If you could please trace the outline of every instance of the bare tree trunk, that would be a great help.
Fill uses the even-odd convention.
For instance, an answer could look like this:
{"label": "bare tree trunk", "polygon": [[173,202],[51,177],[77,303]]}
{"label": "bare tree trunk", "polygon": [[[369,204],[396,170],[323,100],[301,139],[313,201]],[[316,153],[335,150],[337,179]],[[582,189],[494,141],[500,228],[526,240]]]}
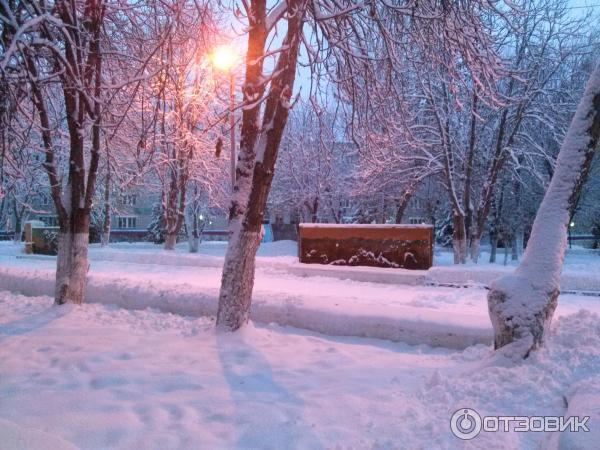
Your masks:
{"label": "bare tree trunk", "polygon": [[446,179],[446,186],[452,207],[453,221],[453,240],[454,264],[462,264],[466,262],[466,253],[467,239],[465,225],[465,214],[458,197],[455,180],[454,170],[455,162],[451,147],[452,143],[450,139],[450,121],[447,116],[443,121],[436,113],[436,120],[442,139],[442,148],[444,156],[444,172]]}
{"label": "bare tree trunk", "polygon": [[197,253],[199,249],[200,237],[201,231],[199,223],[198,212],[197,187],[198,186],[194,185],[194,196],[191,202],[187,207],[186,222],[186,227],[188,235],[188,244],[190,253]]}
{"label": "bare tree trunk", "polygon": [[[108,169],[107,175],[105,180],[104,203],[104,212],[103,225],[101,239],[101,247],[108,246],[110,240],[111,220],[110,192],[110,169]],[[109,163],[107,160],[107,164]]]}
{"label": "bare tree trunk", "polygon": [[[173,172],[172,179],[168,192],[165,197],[165,202],[166,206],[164,210],[165,224],[165,237],[164,250],[174,250],[178,234],[181,229],[185,215],[186,193],[187,180],[189,174],[186,169],[182,169],[178,175]],[[181,164],[188,164],[185,161]]]}
{"label": "bare tree trunk", "polygon": [[473,224],[471,224],[469,236],[469,249],[471,260],[476,263],[478,262],[479,258],[480,247],[481,241],[481,237],[477,235],[476,231]]}
{"label": "bare tree trunk", "polygon": [[[260,110],[260,103],[243,110],[240,152],[240,159],[237,169],[236,183],[230,209],[230,239],[224,263],[217,317],[217,326],[233,331],[237,329],[248,321],[254,280],[255,257],[261,238],[262,219],[273,176],[279,146],[289,112],[289,103],[293,90],[301,32],[306,6],[306,0],[290,0],[287,5],[289,17],[287,30],[283,45],[277,61],[263,113],[262,130],[258,130]],[[262,80],[262,65],[265,42],[268,32],[266,28],[266,0],[253,0],[251,8],[244,92],[244,102],[261,97],[264,91]],[[257,131],[261,132],[257,142]]]}
{"label": "bare tree trunk", "polygon": [[524,246],[524,228],[522,224],[518,226],[516,233],[515,243],[517,255],[519,257],[523,254]]}
{"label": "bare tree trunk", "polygon": [[504,144],[504,138],[507,125],[508,110],[506,107],[502,113],[499,124],[497,135],[494,155],[485,180],[477,210],[472,227],[471,244],[471,257],[473,262],[478,262],[480,244],[485,228],[485,224],[492,204],[494,189],[499,175],[505,161],[506,155]]}
{"label": "bare tree trunk", "polygon": [[[55,304],[71,303],[78,304],[83,303],[87,281],[90,214],[95,188],[100,155],[101,99],[102,89],[101,70],[102,62],[100,39],[104,10],[99,2],[90,11],[89,21],[87,25],[91,35],[89,56],[85,63],[90,73],[90,85],[93,86],[94,100],[91,112],[84,105],[84,98],[80,88],[74,88],[69,80],[63,80],[62,85],[70,140],[69,175],[65,194],[66,205],[52,193],[55,205],[59,211],[59,251],[57,257],[57,264],[55,294]],[[86,159],[84,151],[85,130],[86,126],[85,119],[87,113],[92,120],[89,165],[86,178]],[[74,64],[83,64],[72,51],[67,51],[67,56]],[[67,11],[63,10],[63,20],[68,21],[72,18]],[[48,175],[52,175],[52,171],[47,168]]]}
{"label": "bare tree trunk", "polygon": [[307,200],[305,203],[306,208],[311,221],[311,223],[316,223],[318,222],[318,218],[319,198],[315,197],[312,202],[312,203]]}
{"label": "bare tree trunk", "polygon": [[511,344],[509,351],[514,355],[526,357],[543,343],[544,334],[550,323],[557,305],[560,288],[559,280],[567,244],[567,230],[570,216],[577,202],[579,193],[588,173],[591,162],[600,134],[600,65],[597,65],[591,76],[560,150],[552,179],[535,218],[531,235],[522,262],[513,274],[499,278],[492,283],[488,295],[488,308],[494,331],[494,345],[496,349]]}
{"label": "bare tree trunk", "polygon": [[164,250],[174,250],[176,243],[178,234],[181,229],[185,215],[185,199],[186,195],[187,175],[180,174],[178,183],[176,178],[173,174],[174,180],[171,184],[170,191],[166,196],[166,202],[167,206],[164,211],[165,217],[165,235]]}
{"label": "bare tree trunk", "polygon": [[[7,221],[5,216],[6,204],[6,197],[3,197],[0,201],[0,230],[5,230],[6,228]],[[0,186],[2,186],[2,179],[0,179]],[[2,164],[1,160],[0,164]]]}
{"label": "bare tree trunk", "polygon": [[490,234],[490,239],[491,247],[489,263],[495,263],[496,261],[497,249],[498,239],[497,235],[493,234],[494,235]]}
{"label": "bare tree trunk", "polygon": [[337,210],[332,205],[330,208],[332,219],[333,217],[334,222],[338,224],[341,223],[342,219],[342,211],[338,207]]}
{"label": "bare tree trunk", "polygon": [[176,245],[177,239],[177,234],[169,233],[165,233],[165,237],[164,248],[166,250],[174,250]]}
{"label": "bare tree trunk", "polygon": [[400,197],[395,202],[396,204],[395,221],[396,224],[401,224],[405,212],[407,207],[415,192],[418,186],[419,180],[416,178],[412,178],[408,183],[404,191]]}
{"label": "bare tree trunk", "polygon": [[15,220],[15,231],[13,237],[14,242],[16,243],[21,242],[22,234],[22,217],[20,213],[19,214],[18,209],[15,204],[14,212]]}
{"label": "bare tree trunk", "polygon": [[191,219],[191,225],[188,230],[188,234],[189,250],[190,253],[198,253],[199,247],[200,233],[198,223],[198,219],[194,213]]}
{"label": "bare tree trunk", "polygon": [[517,239],[516,234],[513,234],[513,238],[511,240],[511,260],[513,261],[517,261],[519,257],[519,253],[518,250],[517,245],[518,240]]}
{"label": "bare tree trunk", "polygon": [[200,240],[198,236],[197,235],[195,236],[191,236],[189,240],[189,252],[192,253],[198,253]]}
{"label": "bare tree trunk", "polygon": [[454,262],[456,264],[462,264],[466,263],[467,249],[467,243],[465,227],[465,216],[455,211],[453,215],[453,240]]}
{"label": "bare tree trunk", "polygon": [[15,231],[13,236],[13,240],[16,244],[17,243],[21,242],[22,236],[22,231],[21,220],[16,218],[15,223]]}
{"label": "bare tree trunk", "polygon": [[509,248],[511,245],[512,247],[512,240],[507,238],[504,241],[504,258],[503,265],[506,266],[508,262]]}
{"label": "bare tree trunk", "polygon": [[475,245],[472,237],[475,232],[475,227],[473,221],[473,208],[471,196],[472,184],[473,162],[476,146],[476,134],[478,95],[475,88],[472,95],[471,108],[470,126],[469,137],[469,142],[466,161],[465,162],[465,176],[463,194],[463,203],[465,211],[465,226],[466,238],[469,245],[470,254],[473,261],[477,262],[479,250],[479,239]]}
{"label": "bare tree trunk", "polygon": [[87,280],[88,262],[89,226],[89,211],[77,207],[73,212],[67,231],[61,228],[59,236],[55,291],[55,303],[58,304],[72,303],[79,304],[83,303],[85,289]]}
{"label": "bare tree trunk", "polygon": [[404,199],[404,195],[402,198],[397,200],[396,203],[396,209],[394,222],[397,224],[401,224],[403,219],[404,214],[408,205],[408,201],[403,201]]}

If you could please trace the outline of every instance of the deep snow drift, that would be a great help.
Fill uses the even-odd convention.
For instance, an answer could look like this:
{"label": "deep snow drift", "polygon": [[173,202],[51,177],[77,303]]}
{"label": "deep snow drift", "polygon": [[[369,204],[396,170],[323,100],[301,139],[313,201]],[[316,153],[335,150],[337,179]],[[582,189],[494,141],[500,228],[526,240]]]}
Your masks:
{"label": "deep snow drift", "polygon": [[[380,448],[445,449],[466,448],[449,430],[451,413],[466,406],[486,415],[562,415],[578,391],[600,383],[600,317],[584,311],[556,320],[549,336],[547,347],[516,364],[492,353],[489,346],[477,345],[460,352],[360,338],[336,338],[275,326],[250,325],[237,334],[216,334],[210,318],[191,318],[149,311],[133,311],[102,305],[53,308],[50,297],[26,297],[0,291],[0,435],[4,437],[3,450],[21,449],[114,448],[174,449],[179,448]],[[489,449],[547,449],[552,436],[541,433],[481,433],[468,447]]]}

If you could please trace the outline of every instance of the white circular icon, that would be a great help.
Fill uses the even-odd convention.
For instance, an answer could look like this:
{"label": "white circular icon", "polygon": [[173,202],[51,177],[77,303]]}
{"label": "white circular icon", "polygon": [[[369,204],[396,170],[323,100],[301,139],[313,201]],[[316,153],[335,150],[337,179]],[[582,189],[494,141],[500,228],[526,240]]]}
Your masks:
{"label": "white circular icon", "polygon": [[468,408],[461,408],[455,412],[451,418],[450,427],[453,434],[457,437],[463,440],[469,440],[474,438],[481,432],[482,422],[480,415],[475,410]]}

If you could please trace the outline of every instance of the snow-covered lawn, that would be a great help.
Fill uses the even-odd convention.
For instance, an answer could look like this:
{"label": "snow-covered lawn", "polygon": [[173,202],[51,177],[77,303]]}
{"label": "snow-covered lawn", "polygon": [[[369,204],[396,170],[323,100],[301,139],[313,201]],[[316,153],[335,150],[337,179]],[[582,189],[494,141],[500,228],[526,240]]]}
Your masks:
{"label": "snow-covered lawn", "polygon": [[[307,448],[456,449],[466,446],[449,432],[451,413],[466,406],[484,415],[563,415],[575,386],[600,384],[600,317],[585,311],[556,320],[546,348],[517,365],[491,352],[490,346],[478,345],[459,351],[360,338],[337,338],[274,325],[250,325],[237,334],[216,334],[211,318],[191,318],[151,311],[133,311],[105,305],[53,307],[50,297],[26,297],[0,291],[0,433],[2,450],[83,448],[88,449]],[[547,449],[550,436],[540,433],[481,433],[467,448],[504,449]]]}
{"label": "snow-covered lawn", "polygon": [[[425,449],[464,448],[464,443],[450,433],[449,418],[458,408],[471,407],[483,415],[562,415],[574,407],[583,413],[600,405],[581,406],[581,398],[589,400],[592,387],[600,385],[600,297],[562,294],[547,348],[518,364],[493,355],[485,289],[428,286],[432,279],[479,282],[511,267],[484,264],[476,268],[438,266],[427,272],[368,268],[304,267],[296,262],[293,243],[281,242],[260,246],[252,313],[253,323],[237,334],[216,334],[213,324],[224,244],[204,243],[200,255],[188,255],[182,245],[174,252],[165,252],[150,244],[120,244],[107,249],[91,248],[87,304],[81,307],[51,307],[55,259],[48,257],[25,257],[18,245],[0,244],[0,287],[29,296],[0,291],[0,449],[125,448],[163,449],[186,448],[396,448]],[[551,448],[552,435],[514,433],[481,433],[469,448],[526,449]],[[564,271],[576,281],[586,277],[600,284],[596,253],[571,252]]]}

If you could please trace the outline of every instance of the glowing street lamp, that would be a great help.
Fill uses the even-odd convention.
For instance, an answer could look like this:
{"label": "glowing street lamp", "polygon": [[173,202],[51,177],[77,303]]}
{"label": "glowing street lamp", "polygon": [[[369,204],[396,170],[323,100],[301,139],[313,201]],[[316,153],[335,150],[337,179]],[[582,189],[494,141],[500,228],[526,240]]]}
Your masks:
{"label": "glowing street lamp", "polygon": [[234,76],[233,69],[237,61],[237,55],[232,46],[225,45],[221,45],[214,50],[211,56],[211,59],[214,67],[229,74],[230,81],[229,98],[230,106],[229,104],[230,114],[229,118],[230,126],[230,155],[231,187],[233,192],[235,186],[236,174],[236,149],[235,142],[234,95]]}
{"label": "glowing street lamp", "polygon": [[224,71],[231,71],[236,62],[237,56],[235,52],[231,46],[223,45],[218,47],[213,51],[212,56],[212,61],[214,66],[218,69]]}

